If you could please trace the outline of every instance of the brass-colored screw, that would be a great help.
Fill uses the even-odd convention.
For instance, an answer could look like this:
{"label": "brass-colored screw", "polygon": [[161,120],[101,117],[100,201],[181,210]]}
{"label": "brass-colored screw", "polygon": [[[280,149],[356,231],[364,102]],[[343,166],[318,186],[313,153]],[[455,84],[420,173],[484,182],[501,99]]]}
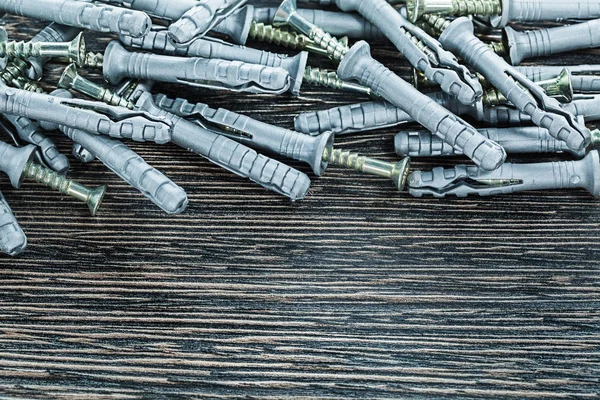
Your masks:
{"label": "brass-colored screw", "polygon": [[397,163],[393,163],[360,155],[356,153],[328,147],[324,149],[323,160],[332,164],[344,167],[372,175],[381,176],[391,178],[399,192],[404,189],[408,175],[410,166],[410,158],[405,158]]}
{"label": "brass-colored screw", "polygon": [[66,89],[72,89],[76,91],[89,96],[97,100],[102,101],[108,104],[133,109],[135,104],[117,95],[110,90],[87,79],[78,74],[77,68],[74,64],[70,64],[64,71],[58,83],[58,87]]}
{"label": "brass-colored screw", "polygon": [[84,63],[86,55],[86,44],[81,32],[77,37],[70,42],[42,42],[4,41],[0,42],[0,57],[18,58],[41,57],[63,57],[68,58],[80,66]]}
{"label": "brass-colored screw", "polygon": [[455,16],[467,16],[471,15],[484,16],[498,15],[502,13],[502,0],[407,0],[406,4],[407,14],[410,21],[415,22],[421,18],[425,14],[433,14]]}
{"label": "brass-colored screw", "polygon": [[95,216],[103,200],[107,187],[103,185],[96,188],[92,189],[68,179],[66,177],[40,165],[30,162],[25,165],[23,172],[25,178],[31,179],[48,187],[57,190],[62,193],[77,199],[88,205],[92,216]]}

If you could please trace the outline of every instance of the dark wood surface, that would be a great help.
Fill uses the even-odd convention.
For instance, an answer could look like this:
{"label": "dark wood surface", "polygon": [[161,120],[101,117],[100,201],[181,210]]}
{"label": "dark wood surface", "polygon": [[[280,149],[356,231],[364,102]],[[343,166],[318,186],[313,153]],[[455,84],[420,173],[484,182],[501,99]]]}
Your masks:
{"label": "dark wood surface", "polygon": [[[90,218],[85,207],[31,182],[14,191],[4,178],[0,185],[29,238],[29,248],[21,258],[0,257],[0,398],[137,398],[141,397],[276,398],[597,398],[600,393],[600,204],[585,191],[556,191],[491,198],[447,199],[416,199],[395,191],[389,181],[331,167],[323,178],[315,178],[308,198],[294,204],[172,145],[131,144],[137,152],[187,190],[191,205],[182,216],[167,216],[96,161],[86,167],[74,161],[70,175],[88,185],[109,184],[109,193],[97,218]],[[299,98],[231,94],[162,86],[156,89],[228,108],[289,128],[296,113],[360,101],[354,96],[309,88]],[[392,161],[395,128],[339,139],[339,146]],[[374,43],[374,55],[401,73],[407,65],[387,43]],[[43,24],[9,18],[7,27],[12,37],[25,39]],[[598,63],[598,52],[582,52],[541,61],[549,63]],[[51,65],[44,83],[48,89],[55,85],[61,66]],[[70,142],[55,134],[62,151],[70,152]],[[416,168],[428,168],[434,164],[415,160]],[[99,51],[106,41],[89,40]],[[327,62],[314,57],[311,64],[327,66]],[[441,160],[443,166],[456,161]]]}

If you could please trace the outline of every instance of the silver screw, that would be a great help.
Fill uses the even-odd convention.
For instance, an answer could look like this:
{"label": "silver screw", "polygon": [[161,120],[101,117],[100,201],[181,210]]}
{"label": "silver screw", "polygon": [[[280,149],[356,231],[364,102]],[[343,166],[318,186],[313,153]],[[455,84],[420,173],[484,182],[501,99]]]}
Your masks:
{"label": "silver screw", "polygon": [[93,189],[87,187],[71,180],[67,179],[64,175],[60,175],[55,172],[40,165],[29,162],[25,164],[23,172],[25,178],[31,179],[48,187],[59,191],[59,192],[75,198],[83,202],[88,205],[92,216],[95,216],[103,200],[107,187],[103,185]]}
{"label": "silver screw", "polygon": [[18,58],[41,57],[63,57],[68,58],[81,67],[84,63],[86,55],[86,43],[81,32],[77,37],[70,42],[42,42],[4,41],[0,42],[0,57]]}
{"label": "silver screw", "polygon": [[381,176],[391,178],[399,192],[404,189],[408,175],[410,166],[410,158],[405,158],[397,163],[393,163],[360,155],[356,153],[328,147],[324,149],[323,160],[332,164],[344,167],[372,175]]}
{"label": "silver screw", "polygon": [[407,0],[406,4],[407,14],[410,21],[415,22],[425,14],[436,14],[443,15],[464,16],[472,15],[485,16],[498,15],[502,13],[502,0]]}
{"label": "silver screw", "polygon": [[293,27],[297,30],[306,35],[319,46],[327,51],[328,56],[336,61],[340,61],[349,50],[348,45],[341,42],[308,20],[298,13],[295,0],[284,0],[276,12],[273,21],[274,26],[280,26],[289,25]]}
{"label": "silver screw", "polygon": [[18,59],[14,59],[13,61],[8,63],[5,68],[4,71],[0,72],[0,78],[6,85],[15,87],[32,92],[43,93],[44,91],[39,85],[25,77],[24,74],[28,67],[25,61]]}
{"label": "silver screw", "polygon": [[305,83],[316,85],[333,88],[333,89],[342,90],[363,94],[372,97],[379,97],[374,94],[370,88],[357,84],[341,80],[334,71],[307,66],[305,70],[304,79]]}
{"label": "silver screw", "polygon": [[328,56],[327,51],[323,49],[306,36],[304,35],[286,31],[282,29],[264,23],[252,22],[250,26],[249,37],[250,39],[257,40],[267,43],[279,45],[287,48],[294,49],[305,50],[317,54]]}
{"label": "silver screw", "polygon": [[108,104],[118,106],[134,109],[134,104],[131,102],[117,95],[110,90],[99,85],[79,75],[75,64],[70,64],[64,71],[58,83],[58,87],[66,89],[72,89],[76,91],[89,96],[97,100],[102,101]]}
{"label": "silver screw", "polygon": [[103,53],[92,52],[88,52],[85,57],[84,64],[83,62],[83,67],[88,68],[96,69],[100,69],[103,67],[104,55]]}

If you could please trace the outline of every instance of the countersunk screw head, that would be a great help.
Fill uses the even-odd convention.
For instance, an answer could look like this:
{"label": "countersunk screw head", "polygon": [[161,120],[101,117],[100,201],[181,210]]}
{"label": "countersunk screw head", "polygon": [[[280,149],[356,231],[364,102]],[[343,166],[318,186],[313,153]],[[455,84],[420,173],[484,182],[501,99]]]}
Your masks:
{"label": "countersunk screw head", "polygon": [[104,198],[107,189],[107,185],[102,185],[90,191],[88,199],[86,203],[90,210],[92,216],[95,216]]}
{"label": "countersunk screw head", "polygon": [[76,38],[71,41],[68,50],[69,58],[79,66],[82,67],[85,65],[86,57],[86,43],[82,33],[79,33]]}
{"label": "countersunk screw head", "polygon": [[410,159],[411,158],[407,157],[395,164],[392,174],[392,179],[396,186],[399,192],[405,188],[410,170]]}
{"label": "countersunk screw head", "polygon": [[59,88],[71,88],[78,77],[78,72],[75,64],[69,64],[64,70],[59,80],[58,85]]}
{"label": "countersunk screw head", "polygon": [[424,0],[408,0],[406,3],[407,16],[410,21],[414,23],[424,14],[425,10],[425,4]]}
{"label": "countersunk screw head", "polygon": [[278,26],[282,26],[288,24],[292,16],[297,10],[296,0],[284,0],[280,5],[275,14],[273,21],[273,25],[277,27]]}

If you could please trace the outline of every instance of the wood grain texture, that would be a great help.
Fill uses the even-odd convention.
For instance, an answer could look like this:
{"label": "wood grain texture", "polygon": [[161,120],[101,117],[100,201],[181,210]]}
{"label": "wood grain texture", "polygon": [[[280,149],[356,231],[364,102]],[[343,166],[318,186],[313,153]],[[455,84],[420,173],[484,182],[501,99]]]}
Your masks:
{"label": "wood grain texture", "polygon": [[[18,258],[0,257],[0,396],[15,398],[279,398],[376,399],[401,398],[505,398],[552,399],[600,397],[600,214],[600,204],[584,191],[556,191],[491,198],[447,199],[416,199],[394,191],[392,182],[332,167],[321,179],[314,178],[310,195],[302,202],[292,203],[176,147],[132,143],[132,148],[187,190],[191,204],[183,216],[167,216],[97,162],[84,166],[74,161],[71,176],[89,185],[107,183],[110,189],[98,218],[90,218],[85,207],[31,182],[14,191],[5,178],[0,185],[30,240],[26,255]],[[353,96],[308,87],[300,97],[232,94],[205,90],[185,90],[186,96],[290,128],[295,113],[359,101]],[[340,138],[338,145],[392,161],[393,136],[397,128]],[[387,43],[374,43],[374,55],[400,73],[408,73],[407,63]],[[7,27],[12,37],[26,39],[44,24],[7,17]],[[587,51],[539,61],[568,64],[598,63],[599,53]],[[61,66],[51,64],[43,84],[50,89],[55,85]],[[162,85],[156,88],[174,96],[184,92],[180,88]],[[55,135],[62,151],[70,153],[70,141]],[[107,43],[87,35],[97,51]],[[430,168],[433,163],[415,160],[415,168]],[[327,61],[312,58],[313,65],[328,66]],[[452,159],[436,162],[451,166]],[[308,167],[290,162],[308,173]]]}

